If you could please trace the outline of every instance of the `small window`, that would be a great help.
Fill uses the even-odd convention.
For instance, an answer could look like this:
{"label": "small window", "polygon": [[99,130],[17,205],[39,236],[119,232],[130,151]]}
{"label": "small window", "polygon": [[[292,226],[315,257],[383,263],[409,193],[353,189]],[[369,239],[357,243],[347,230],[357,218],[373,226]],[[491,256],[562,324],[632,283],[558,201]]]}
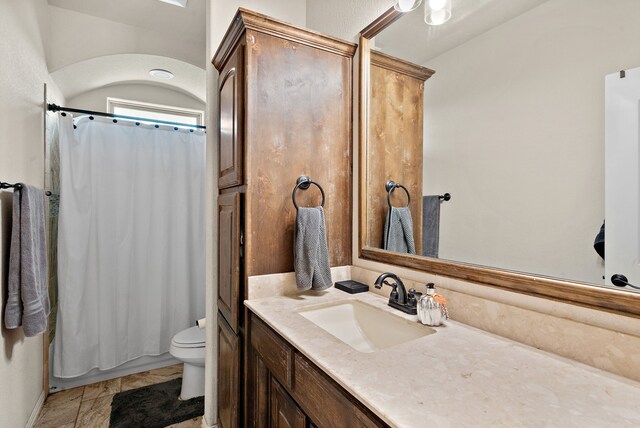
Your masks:
{"label": "small window", "polygon": [[117,115],[141,118],[193,125],[203,125],[204,111],[154,104],[114,98],[107,98],[107,107],[109,113]]}

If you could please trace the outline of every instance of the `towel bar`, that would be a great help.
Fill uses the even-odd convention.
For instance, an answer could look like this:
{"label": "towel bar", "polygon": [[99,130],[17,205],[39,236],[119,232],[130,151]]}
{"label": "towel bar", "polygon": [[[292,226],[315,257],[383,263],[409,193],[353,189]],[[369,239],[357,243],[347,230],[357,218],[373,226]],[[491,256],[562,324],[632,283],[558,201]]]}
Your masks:
{"label": "towel bar", "polygon": [[323,189],[318,183],[313,181],[310,177],[302,175],[296,180],[296,185],[293,190],[292,195],[292,201],[297,211],[299,208],[296,201],[296,191],[299,189],[306,190],[313,184],[318,187],[320,191],[322,196],[322,200],[321,207],[324,207],[325,203],[325,194]]}
{"label": "towel bar", "polygon": [[[6,182],[1,182],[0,180],[0,189],[7,189],[12,188],[16,190],[21,190],[22,186],[22,184],[20,183],[11,184]],[[46,191],[45,193],[47,196],[51,196],[52,193],[50,191]]]}

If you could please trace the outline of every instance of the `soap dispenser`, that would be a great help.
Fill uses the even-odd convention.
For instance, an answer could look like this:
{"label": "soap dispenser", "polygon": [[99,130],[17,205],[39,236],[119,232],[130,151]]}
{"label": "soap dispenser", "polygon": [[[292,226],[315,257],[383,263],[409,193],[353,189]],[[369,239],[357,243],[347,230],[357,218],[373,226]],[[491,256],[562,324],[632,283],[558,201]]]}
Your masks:
{"label": "soap dispenser", "polygon": [[444,305],[442,296],[436,296],[435,287],[433,283],[427,283],[427,293],[421,297],[417,305],[417,310],[419,319],[422,324],[430,326],[438,326],[442,324],[444,318],[448,318],[445,305]]}

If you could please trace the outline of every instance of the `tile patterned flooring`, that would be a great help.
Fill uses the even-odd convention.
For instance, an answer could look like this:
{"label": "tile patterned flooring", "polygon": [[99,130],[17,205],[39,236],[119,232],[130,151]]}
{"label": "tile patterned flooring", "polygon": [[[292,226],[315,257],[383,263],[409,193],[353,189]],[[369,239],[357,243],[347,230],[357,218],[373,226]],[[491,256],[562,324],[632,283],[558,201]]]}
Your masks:
{"label": "tile patterned flooring", "polygon": [[[63,391],[50,395],[45,402],[40,415],[35,425],[36,428],[108,428],[113,395],[119,392],[168,381],[180,377],[182,373],[182,365],[180,364],[144,372],[133,374],[119,378],[96,383]],[[169,426],[171,428],[200,428],[202,417],[199,417]]]}

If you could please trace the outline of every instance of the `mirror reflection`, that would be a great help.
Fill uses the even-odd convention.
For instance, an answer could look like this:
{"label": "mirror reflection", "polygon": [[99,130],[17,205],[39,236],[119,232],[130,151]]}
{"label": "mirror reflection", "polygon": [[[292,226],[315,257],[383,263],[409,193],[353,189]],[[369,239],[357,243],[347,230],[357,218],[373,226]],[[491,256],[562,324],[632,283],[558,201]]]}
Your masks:
{"label": "mirror reflection", "polygon": [[640,61],[640,2],[633,0],[600,1],[592,0],[520,0],[515,2],[495,0],[450,0],[450,18],[440,25],[428,25],[425,19],[433,2],[425,0],[419,8],[405,14],[372,40],[367,157],[367,187],[366,242],[369,247],[608,286],[616,273],[618,285],[640,285],[640,200],[639,139]]}

